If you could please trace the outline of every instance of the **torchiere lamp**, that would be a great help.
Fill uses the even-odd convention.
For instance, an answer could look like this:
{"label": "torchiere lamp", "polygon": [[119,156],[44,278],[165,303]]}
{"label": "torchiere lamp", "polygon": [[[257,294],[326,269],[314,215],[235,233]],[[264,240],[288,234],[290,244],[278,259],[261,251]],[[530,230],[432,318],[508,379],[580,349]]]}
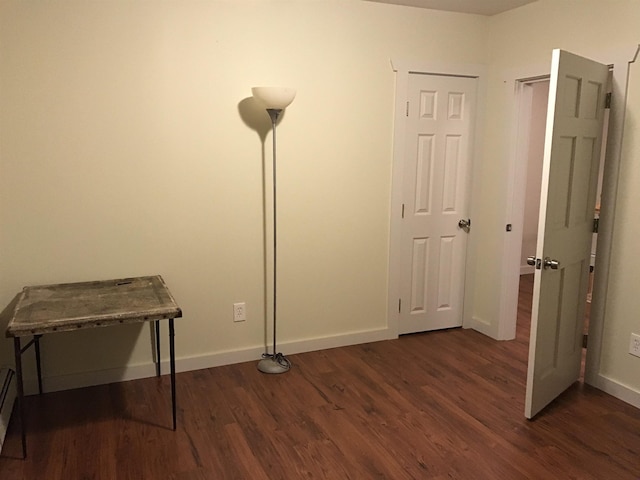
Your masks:
{"label": "torchiere lamp", "polygon": [[258,369],[264,373],[274,374],[287,372],[291,365],[289,360],[281,353],[277,353],[276,341],[277,295],[277,228],[276,215],[277,211],[276,206],[276,122],[279,116],[286,107],[294,100],[296,94],[296,90],[292,88],[282,87],[254,87],[252,90],[252,96],[265,106],[272,122],[272,135],[273,149],[272,162],[273,166],[272,171],[273,180],[272,184],[273,188],[273,347],[272,354],[266,352],[258,364]]}

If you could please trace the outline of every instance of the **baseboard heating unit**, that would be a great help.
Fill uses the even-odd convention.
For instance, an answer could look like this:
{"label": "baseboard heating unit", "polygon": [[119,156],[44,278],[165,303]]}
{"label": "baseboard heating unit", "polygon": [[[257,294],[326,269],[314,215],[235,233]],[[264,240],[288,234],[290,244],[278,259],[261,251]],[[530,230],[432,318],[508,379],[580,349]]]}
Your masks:
{"label": "baseboard heating unit", "polygon": [[0,451],[1,451],[9,424],[14,402],[16,397],[15,378],[15,374],[13,370],[3,366],[0,370]]}

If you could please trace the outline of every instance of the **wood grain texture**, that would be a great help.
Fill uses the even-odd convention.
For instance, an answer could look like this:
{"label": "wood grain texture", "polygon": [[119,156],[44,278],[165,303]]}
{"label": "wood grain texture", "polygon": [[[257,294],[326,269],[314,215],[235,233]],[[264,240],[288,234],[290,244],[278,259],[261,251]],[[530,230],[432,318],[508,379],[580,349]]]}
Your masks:
{"label": "wood grain texture", "polygon": [[129,323],[180,318],[182,313],[160,275],[152,276],[110,280],[24,287],[22,291],[0,315],[1,324],[8,322],[6,337],[26,336]]}
{"label": "wood grain texture", "polygon": [[28,397],[29,457],[21,461],[18,425],[12,422],[0,461],[0,479],[161,479],[184,480],[217,479],[571,479],[636,479],[640,477],[640,411],[596,389],[577,383],[532,422],[523,416],[531,292],[530,278],[524,278],[517,338],[509,342],[496,342],[474,331],[458,329],[406,336],[396,340],[347,347],[290,356],[295,368],[285,375],[262,375],[253,362],[178,374],[178,431],[170,431],[168,376]]}

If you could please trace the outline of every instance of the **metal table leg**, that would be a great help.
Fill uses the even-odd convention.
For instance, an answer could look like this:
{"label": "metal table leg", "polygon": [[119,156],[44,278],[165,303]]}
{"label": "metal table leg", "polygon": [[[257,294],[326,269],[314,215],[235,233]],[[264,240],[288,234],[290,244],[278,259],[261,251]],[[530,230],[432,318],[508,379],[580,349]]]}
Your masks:
{"label": "metal table leg", "polygon": [[170,369],[171,385],[172,407],[173,430],[176,430],[176,400],[175,377],[175,359],[174,338],[175,334],[174,327],[174,318],[169,319],[169,332],[170,354]]}
{"label": "metal table leg", "polygon": [[34,342],[36,362],[38,384],[39,394],[43,394],[42,381],[41,363],[40,346],[39,342],[42,335],[34,335]]}
{"label": "metal table leg", "polygon": [[17,385],[17,396],[21,433],[23,458],[26,459],[27,451],[24,406],[24,397],[23,378],[21,357],[22,355],[22,351],[19,337],[14,337],[14,348]]}
{"label": "metal table leg", "polygon": [[155,329],[156,351],[156,373],[158,377],[161,375],[161,366],[160,343],[160,321],[156,319],[155,324]]}

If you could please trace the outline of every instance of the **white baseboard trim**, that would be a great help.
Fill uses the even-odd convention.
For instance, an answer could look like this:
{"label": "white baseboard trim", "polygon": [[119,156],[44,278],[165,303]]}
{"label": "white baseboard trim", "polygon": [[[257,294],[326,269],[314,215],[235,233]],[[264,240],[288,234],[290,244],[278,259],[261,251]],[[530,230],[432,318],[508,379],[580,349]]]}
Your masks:
{"label": "white baseboard trim", "polygon": [[[73,389],[152,377],[156,375],[155,364],[150,361],[146,363],[111,369],[62,375],[43,378],[43,391],[50,392]],[[396,338],[386,326],[385,328],[324,337],[279,343],[278,350],[288,355],[385,340]],[[226,351],[188,357],[182,357],[176,358],[176,372],[182,372],[191,371],[250,361],[258,361],[265,350],[263,346],[256,346],[238,350]],[[38,393],[34,378],[32,382],[25,382],[25,394],[29,395]],[[165,352],[161,366],[163,375],[168,373],[170,368],[168,357]]]}
{"label": "white baseboard trim", "polygon": [[[84,372],[55,376],[43,377],[43,391],[46,393],[87,387],[106,384],[151,377],[155,375],[155,364],[151,362],[138,365],[130,365],[126,367]],[[33,395],[38,393],[36,379],[34,378],[25,379],[24,387],[25,395]],[[46,358],[42,360],[46,363]]]}
{"label": "white baseboard trim", "polygon": [[13,370],[3,367],[0,371],[0,451],[1,451],[9,424],[14,403],[16,398],[15,377]]}
{"label": "white baseboard trim", "polygon": [[481,333],[495,340],[498,340],[495,330],[495,327],[488,322],[478,317],[472,316],[470,320],[463,325],[463,328],[468,329],[472,329]]}
{"label": "white baseboard trim", "polygon": [[[388,328],[381,329],[302,340],[278,343],[278,350],[288,355],[372,342],[392,339],[398,337],[392,335]],[[264,347],[253,347],[241,350],[219,352],[212,354],[176,359],[176,371],[190,371],[250,361],[259,361],[265,350]],[[168,361],[163,361],[163,371],[169,368]]]}
{"label": "white baseboard trim", "polygon": [[312,339],[301,340],[284,344],[287,350],[287,354],[294,354],[347,346],[393,339],[399,338],[395,335],[386,326],[385,328],[335,335]]}
{"label": "white baseboard trim", "polygon": [[598,373],[592,385],[597,388],[637,408],[640,408],[640,391],[613,380]]}

